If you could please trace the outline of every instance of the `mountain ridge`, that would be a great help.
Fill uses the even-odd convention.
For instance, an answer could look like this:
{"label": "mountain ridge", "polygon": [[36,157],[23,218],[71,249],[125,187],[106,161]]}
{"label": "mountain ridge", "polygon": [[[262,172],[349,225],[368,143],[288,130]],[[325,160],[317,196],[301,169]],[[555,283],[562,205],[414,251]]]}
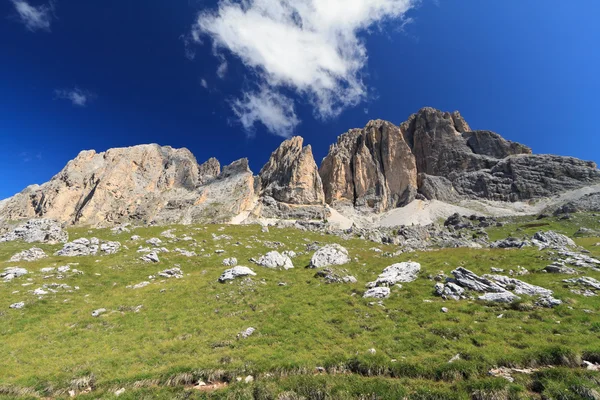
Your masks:
{"label": "mountain ridge", "polygon": [[75,225],[111,225],[128,222],[167,224],[172,223],[249,221],[264,218],[287,219],[327,219],[333,211],[351,207],[361,212],[378,214],[408,205],[415,200],[437,200],[454,203],[467,199],[476,199],[506,202],[529,201],[600,183],[600,172],[594,162],[563,156],[533,154],[529,147],[506,139],[491,131],[473,130],[458,111],[451,113],[425,107],[399,125],[383,120],[372,120],[363,128],[352,129],[339,136],[320,165],[315,162],[311,146],[298,136],[283,141],[257,175],[250,170],[247,159],[243,158],[223,167],[215,157],[200,164],[189,149],[152,144],[115,148],[99,153],[93,150],[83,150],[47,183],[28,187],[13,197],[0,201],[0,221],[44,217]]}

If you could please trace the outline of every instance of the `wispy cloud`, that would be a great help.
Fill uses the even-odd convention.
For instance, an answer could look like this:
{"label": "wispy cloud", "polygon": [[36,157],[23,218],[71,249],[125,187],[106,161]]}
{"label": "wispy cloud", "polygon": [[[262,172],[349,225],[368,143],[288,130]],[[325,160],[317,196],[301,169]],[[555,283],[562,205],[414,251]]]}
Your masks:
{"label": "wispy cloud", "polygon": [[232,109],[246,130],[251,133],[256,122],[260,122],[270,131],[275,134],[282,137],[290,137],[299,122],[294,109],[294,104],[292,100],[266,87],[264,87],[255,92],[246,92],[242,99],[235,100],[232,104]]}
{"label": "wispy cloud", "polygon": [[84,90],[77,88],[72,89],[59,89],[55,90],[55,99],[69,100],[75,106],[84,107],[92,101],[97,97],[94,93]]}
{"label": "wispy cloud", "polygon": [[204,89],[208,89],[208,85],[207,81],[203,78],[200,80],[200,84]]}
{"label": "wispy cloud", "polygon": [[19,154],[20,159],[21,157],[22,162],[26,163],[30,162],[35,159],[36,160],[41,160],[42,156],[41,152],[36,153],[34,154],[28,151],[24,151]]}
{"label": "wispy cloud", "polygon": [[37,6],[33,6],[25,0],[11,0],[18,14],[19,18],[28,30],[34,32],[40,30],[50,31],[51,23],[54,18],[54,3],[52,0],[50,3]]}
{"label": "wispy cloud", "polygon": [[[298,123],[291,97],[282,94],[281,89],[289,90],[312,104],[316,117],[323,119],[334,118],[347,108],[358,104],[367,96],[367,89],[362,80],[361,74],[367,62],[367,50],[364,43],[359,37],[360,33],[385,20],[404,21],[406,12],[415,5],[416,0],[247,0],[241,2],[230,0],[220,0],[216,11],[200,13],[192,31],[199,40],[201,33],[212,38],[216,55],[221,54],[218,49],[226,49],[241,60],[257,76],[256,89],[244,92],[241,99],[233,103],[235,112],[246,127],[260,121],[274,133],[290,132],[290,126]],[[256,112],[261,106],[256,102],[262,99],[270,101],[270,106],[279,105],[275,109],[284,113]],[[293,123],[282,118],[272,119],[273,115],[293,118]],[[266,105],[263,109],[274,109]]]}

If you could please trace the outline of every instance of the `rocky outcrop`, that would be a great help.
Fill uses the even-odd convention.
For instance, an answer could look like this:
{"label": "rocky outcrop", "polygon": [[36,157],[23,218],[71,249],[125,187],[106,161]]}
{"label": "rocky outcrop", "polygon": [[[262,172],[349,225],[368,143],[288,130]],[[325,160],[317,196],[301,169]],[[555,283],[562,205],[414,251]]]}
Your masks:
{"label": "rocky outcrop", "polygon": [[277,150],[273,152],[269,160],[259,173],[262,194],[284,203],[304,205],[324,205],[324,200],[323,186],[315,163],[310,145],[303,147],[303,139],[299,137],[294,137],[283,142]]}
{"label": "rocky outcrop", "polygon": [[339,137],[337,143],[331,146],[329,153],[322,163],[319,171],[323,181],[326,201],[331,204],[341,201],[348,201],[357,207],[366,207],[379,212],[406,205],[414,199],[417,191],[417,170],[414,156],[403,136],[400,128],[386,121],[377,120],[369,122],[364,129],[353,129]]}
{"label": "rocky outcrop", "polygon": [[20,225],[0,237],[0,243],[5,242],[20,240],[30,243],[36,242],[52,244],[63,243],[68,242],[68,233],[62,229],[61,224],[56,221],[48,219],[32,219],[23,224]]}
{"label": "rocky outcrop", "polygon": [[49,218],[70,224],[89,225],[114,225],[122,222],[137,221],[143,223],[188,223],[207,220],[224,222],[241,212],[251,208],[254,197],[254,181],[246,159],[239,160],[221,170],[219,162],[214,158],[199,166],[190,150],[153,145],[111,149],[103,153],[92,151],[83,151],[60,172],[48,182],[40,186],[33,186],[3,203],[0,209],[0,219],[9,220],[38,217]]}

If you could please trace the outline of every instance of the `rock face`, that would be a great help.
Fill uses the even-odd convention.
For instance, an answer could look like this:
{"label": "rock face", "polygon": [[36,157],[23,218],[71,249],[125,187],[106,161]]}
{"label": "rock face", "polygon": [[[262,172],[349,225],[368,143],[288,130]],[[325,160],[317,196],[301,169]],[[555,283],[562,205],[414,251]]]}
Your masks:
{"label": "rock face", "polygon": [[329,153],[323,161],[319,172],[323,181],[326,201],[331,204],[341,201],[348,201],[358,207],[367,207],[379,212],[405,205],[413,200],[417,192],[417,175],[416,160],[399,127],[385,121],[370,121],[364,129],[353,129],[339,137],[337,143],[331,146]]}
{"label": "rock face", "polygon": [[303,147],[303,139],[299,137],[294,137],[283,142],[277,150],[273,152],[268,162],[259,173],[262,195],[271,197],[277,201],[291,204],[308,205],[324,205],[323,187],[316,163],[315,163],[310,145]]}
{"label": "rock face", "polygon": [[[425,198],[452,202],[465,198],[486,199],[511,202],[546,197],[568,190],[600,183],[600,173],[594,163],[567,157],[531,154],[531,149],[523,145],[503,139],[500,135],[489,131],[472,131],[467,123],[458,112],[450,113],[430,108],[423,108],[398,127],[383,121],[372,121],[363,129],[354,129],[340,136],[337,143],[332,146],[320,169],[327,203],[332,204],[346,200],[358,207],[367,206],[376,211],[383,211],[404,205],[414,199],[416,190]],[[592,197],[578,208],[594,209],[598,202]]]}
{"label": "rock face", "polygon": [[130,221],[168,223],[182,222],[189,223],[206,219],[226,221],[235,215],[250,208],[254,197],[254,180],[246,160],[240,160],[222,169],[215,158],[199,166],[190,150],[152,145],[141,145],[136,147],[111,149],[103,153],[92,151],[83,151],[58,174],[42,186],[32,186],[0,205],[0,219],[13,220],[36,217],[49,218],[72,224],[89,225],[111,225]]}

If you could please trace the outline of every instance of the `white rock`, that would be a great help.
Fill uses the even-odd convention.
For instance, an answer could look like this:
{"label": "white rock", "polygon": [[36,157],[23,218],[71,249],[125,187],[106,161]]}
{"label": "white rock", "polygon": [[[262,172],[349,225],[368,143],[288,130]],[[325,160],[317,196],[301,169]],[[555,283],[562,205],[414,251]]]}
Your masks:
{"label": "white rock", "polygon": [[25,307],[25,303],[23,302],[17,302],[19,303],[14,303],[9,306],[10,309],[21,309]]}
{"label": "white rock", "polygon": [[333,244],[331,245],[327,245],[317,250],[314,254],[311,259],[310,266],[312,268],[320,268],[333,265],[342,265],[348,263],[350,260],[347,249],[346,249],[338,244]]}
{"label": "white rock", "polygon": [[10,262],[18,262],[22,261],[31,262],[48,257],[43,250],[39,248],[33,247],[33,248],[26,250],[16,254],[11,257]]}
{"label": "white rock", "polygon": [[221,283],[225,282],[229,280],[233,280],[238,277],[245,276],[256,276],[256,273],[249,268],[244,266],[238,266],[224,271],[222,275],[218,279]]}
{"label": "white rock", "polygon": [[108,312],[107,311],[105,308],[101,308],[96,310],[95,310],[90,314],[94,317],[97,317],[104,313]]}
{"label": "white rock", "polygon": [[376,287],[366,291],[363,296],[363,298],[385,298],[389,297],[390,293],[390,288],[388,287]]}
{"label": "white rock", "polygon": [[142,261],[147,262],[157,263],[160,261],[158,256],[156,252],[152,252],[145,255],[140,258]]}
{"label": "white rock", "polygon": [[224,266],[228,266],[232,267],[237,265],[238,261],[236,258],[232,257],[231,258],[227,258],[223,260],[223,264]]}
{"label": "white rock", "polygon": [[277,268],[282,268],[286,270],[294,268],[291,259],[287,256],[285,256],[276,251],[272,251],[261,257],[257,262],[257,264],[265,267],[274,269]]}
{"label": "white rock", "polygon": [[18,267],[8,267],[2,272],[0,272],[0,278],[1,278],[5,281],[10,281],[14,279],[22,276],[28,273],[26,269]]}
{"label": "white rock", "polygon": [[516,300],[519,300],[519,297],[510,292],[506,291],[505,292],[495,293],[486,293],[483,295],[478,297],[480,300],[492,302],[505,303],[510,303]]}
{"label": "white rock", "polygon": [[146,243],[151,245],[155,247],[159,247],[158,246],[163,243],[162,242],[160,239],[156,238],[151,238],[146,241]]}
{"label": "white rock", "polygon": [[166,269],[158,273],[159,276],[167,278],[175,278],[180,279],[178,278],[183,278],[183,273],[180,268],[175,267],[170,269]]}
{"label": "white rock", "polygon": [[131,286],[132,289],[139,289],[147,286],[151,283],[147,281],[144,281],[135,285]]}
{"label": "white rock", "polygon": [[400,282],[410,282],[415,281],[421,268],[420,263],[410,262],[403,262],[391,265],[384,269],[382,273],[378,276],[377,280],[368,284],[369,287],[384,286],[392,286]]}
{"label": "white rock", "polygon": [[100,251],[107,255],[111,255],[117,253],[122,245],[118,242],[114,241],[108,241],[110,242],[102,243],[100,246]]}
{"label": "white rock", "polygon": [[251,336],[256,330],[255,328],[251,327],[248,328],[238,334],[238,338],[242,338],[245,339]]}

